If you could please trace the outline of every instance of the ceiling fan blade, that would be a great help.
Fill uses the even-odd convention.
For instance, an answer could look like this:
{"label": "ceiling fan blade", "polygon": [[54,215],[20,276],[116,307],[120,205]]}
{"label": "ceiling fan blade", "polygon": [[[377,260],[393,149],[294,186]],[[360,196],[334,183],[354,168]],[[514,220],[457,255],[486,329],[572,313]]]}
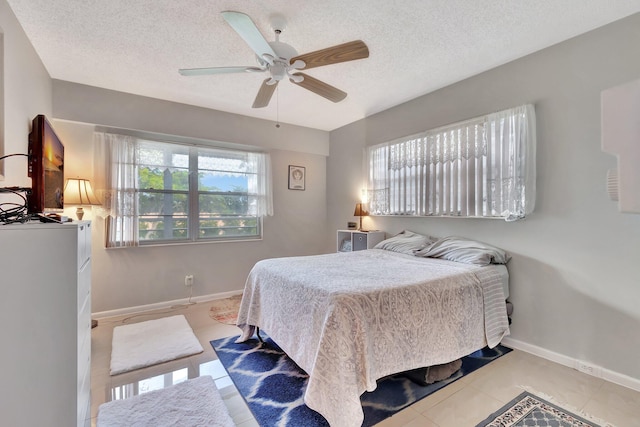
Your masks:
{"label": "ceiling fan blade", "polygon": [[267,84],[267,82],[271,81],[271,78],[266,78],[263,82],[253,103],[252,108],[261,108],[266,107],[269,103],[272,96],[277,86],[278,82],[276,80],[275,84]]}
{"label": "ceiling fan blade", "polygon": [[303,69],[305,70],[321,66],[360,59],[369,57],[369,50],[365,43],[360,40],[357,40],[339,45],[316,51],[298,56],[291,59],[289,63],[293,64],[296,60],[300,60],[304,61],[306,65]]}
{"label": "ceiling fan blade", "polygon": [[266,70],[260,67],[250,66],[232,66],[230,67],[213,67],[203,68],[181,69],[178,70],[181,75],[186,76],[211,75],[216,74],[238,73],[247,72],[261,72]]}
{"label": "ceiling fan blade", "polygon": [[254,51],[258,57],[262,58],[264,54],[268,54],[275,58],[277,56],[271,47],[249,16],[243,13],[232,11],[225,11],[221,13],[225,20],[249,46]]}
{"label": "ceiling fan blade", "polygon": [[293,75],[299,75],[305,78],[300,82],[290,81],[333,102],[338,102],[344,99],[348,94],[330,85],[303,73],[296,73]]}

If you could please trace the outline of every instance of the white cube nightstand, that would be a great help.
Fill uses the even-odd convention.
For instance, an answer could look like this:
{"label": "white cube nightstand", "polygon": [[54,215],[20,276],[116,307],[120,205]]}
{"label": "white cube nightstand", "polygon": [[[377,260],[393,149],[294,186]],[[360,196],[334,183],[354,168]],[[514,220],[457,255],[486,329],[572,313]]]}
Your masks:
{"label": "white cube nightstand", "polygon": [[369,231],[347,230],[337,230],[337,252],[347,252],[370,249],[374,247],[377,244],[385,239],[385,233],[382,231]]}

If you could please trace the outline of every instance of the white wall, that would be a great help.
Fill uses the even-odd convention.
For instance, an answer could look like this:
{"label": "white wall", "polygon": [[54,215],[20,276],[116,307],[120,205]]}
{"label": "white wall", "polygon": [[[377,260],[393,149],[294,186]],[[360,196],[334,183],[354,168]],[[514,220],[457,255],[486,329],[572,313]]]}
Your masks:
{"label": "white wall", "polygon": [[454,234],[471,237],[500,246],[514,255],[509,267],[511,275],[511,301],[515,304],[511,338],[575,359],[584,360],[640,381],[640,333],[640,215],[618,213],[616,203],[608,200],[605,185],[606,170],[615,166],[615,158],[600,150],[600,94],[602,90],[638,78],[640,74],[640,58],[636,49],[640,42],[640,13],[628,18],[375,115],[332,132],[327,174],[329,231],[345,227],[347,221],[353,221],[353,206],[360,194],[362,178],[361,154],[364,147],[439,126],[525,103],[536,105],[538,142],[537,159],[537,203],[535,213],[523,221],[508,223],[499,220],[377,217],[366,218],[368,228],[378,228],[392,234],[406,228],[439,236]]}
{"label": "white wall", "polygon": [[[0,108],[3,117],[4,134],[0,136],[0,153],[6,154],[21,153],[26,153],[28,145],[28,136],[33,118],[39,114],[50,115],[52,110],[51,87],[51,80],[47,72],[10,8],[5,0],[0,0],[0,31],[3,35],[3,67],[0,71],[0,83],[3,87],[0,91],[3,95],[4,103]],[[12,157],[0,161],[4,166],[4,181],[0,181],[0,186],[31,186],[31,180],[27,175],[27,162],[26,157]],[[0,201],[18,201],[12,196],[0,196]]]}
{"label": "white wall", "polygon": [[[256,146],[268,149],[272,157],[274,188],[274,216],[264,219],[264,238],[259,241],[171,245],[105,250],[104,245],[104,227],[101,219],[94,217],[92,289],[92,306],[94,313],[180,299],[189,297],[189,289],[184,286],[184,275],[194,274],[193,296],[214,294],[242,289],[251,267],[261,258],[323,253],[326,231],[326,158],[329,146],[329,136],[327,132],[283,124],[278,130],[271,122],[185,105],[54,80],[53,86],[54,126],[66,149],[65,169],[67,176],[92,177],[92,134],[96,125]],[[306,166],[306,191],[287,190],[288,168],[290,164]],[[67,207],[65,212],[73,218],[75,208]]]}

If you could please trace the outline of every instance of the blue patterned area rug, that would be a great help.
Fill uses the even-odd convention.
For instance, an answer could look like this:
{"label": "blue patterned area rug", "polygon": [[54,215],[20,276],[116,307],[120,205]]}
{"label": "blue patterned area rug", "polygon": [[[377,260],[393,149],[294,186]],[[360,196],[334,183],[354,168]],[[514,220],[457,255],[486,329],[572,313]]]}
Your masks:
{"label": "blue patterned area rug", "polygon": [[527,392],[524,392],[475,427],[518,427],[522,426],[541,427],[600,427],[600,425],[589,421],[566,410]]}
{"label": "blue patterned area rug", "polygon": [[[211,341],[213,348],[261,427],[325,427],[329,425],[322,416],[305,405],[303,399],[308,377],[272,340],[261,333],[263,344],[255,337],[244,343],[236,344],[237,336]],[[364,393],[361,397],[364,415],[363,427],[372,426],[421,399],[511,351],[508,347],[499,346],[493,349],[485,348],[463,358],[460,370],[446,380],[425,386],[421,386],[399,374],[379,381],[376,390]]]}

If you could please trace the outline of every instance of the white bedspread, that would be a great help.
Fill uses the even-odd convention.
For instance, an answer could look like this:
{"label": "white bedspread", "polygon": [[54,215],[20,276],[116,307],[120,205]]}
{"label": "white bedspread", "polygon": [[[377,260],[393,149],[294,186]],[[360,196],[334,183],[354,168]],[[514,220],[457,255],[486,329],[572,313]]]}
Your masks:
{"label": "white bedspread", "polygon": [[243,331],[238,341],[250,339],[256,326],[266,331],[271,337],[310,377],[304,399],[307,406],[321,413],[333,427],[362,426],[363,416],[359,395],[376,388],[376,380],[390,374],[458,359],[488,344],[493,347],[509,332],[500,274],[491,267],[482,267],[429,258],[420,258],[382,250],[372,250],[304,257],[296,257],[262,260],[255,265],[247,280],[237,322]]}

